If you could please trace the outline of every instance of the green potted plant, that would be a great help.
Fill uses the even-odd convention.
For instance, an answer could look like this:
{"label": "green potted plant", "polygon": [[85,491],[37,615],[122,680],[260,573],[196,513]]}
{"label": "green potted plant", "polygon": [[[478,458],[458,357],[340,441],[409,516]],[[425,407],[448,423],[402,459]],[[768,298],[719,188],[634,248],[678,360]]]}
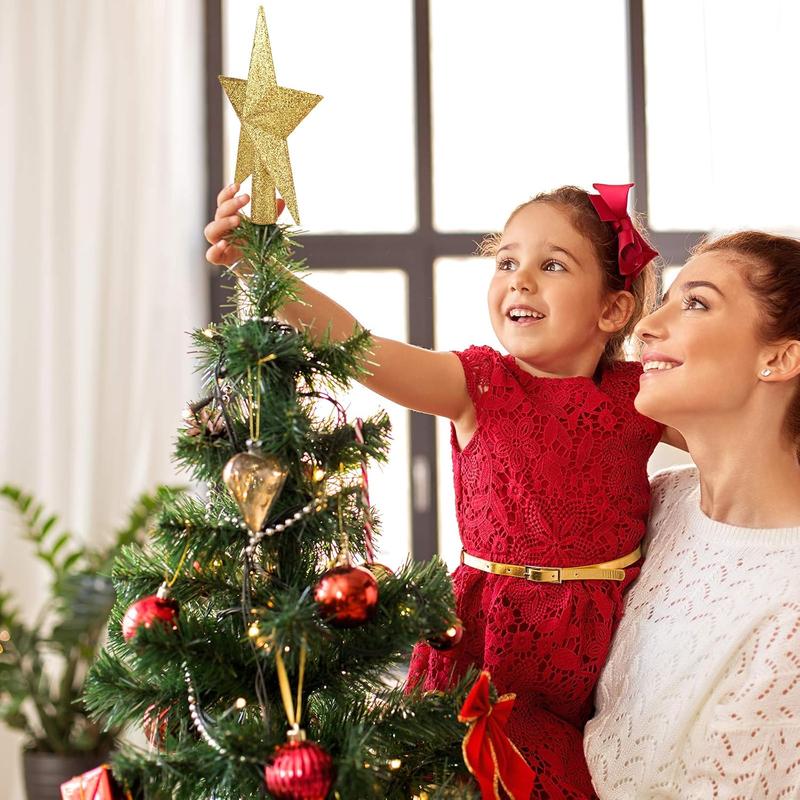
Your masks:
{"label": "green potted plant", "polygon": [[46,514],[42,505],[16,487],[9,485],[0,487],[0,496],[10,502],[22,517],[22,536],[32,544],[35,556],[47,565],[50,575],[50,599],[31,624],[23,620],[17,603],[0,585],[0,721],[24,733],[23,762],[28,800],[53,800],[59,796],[60,783],[101,763],[115,743],[118,730],[103,730],[89,719],[81,698],[87,671],[94,659],[114,601],[114,592],[110,578],[111,567],[118,550],[143,535],[154,516],[179,490],[163,486],[138,498],[125,522],[105,548],[80,547],[70,533],[57,531],[57,516]]}

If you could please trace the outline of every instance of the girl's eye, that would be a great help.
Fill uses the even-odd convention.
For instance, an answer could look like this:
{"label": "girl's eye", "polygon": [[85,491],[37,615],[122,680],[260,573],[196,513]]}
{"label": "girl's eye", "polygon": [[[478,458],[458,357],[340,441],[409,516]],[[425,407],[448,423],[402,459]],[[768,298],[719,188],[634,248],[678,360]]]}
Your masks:
{"label": "girl's eye", "polygon": [[684,310],[708,310],[708,306],[698,297],[694,295],[688,295],[683,298],[682,306]]}
{"label": "girl's eye", "polygon": [[552,271],[556,272],[561,271],[566,271],[564,265],[557,261],[551,259],[544,263],[542,267],[544,271]]}
{"label": "girl's eye", "polygon": [[509,271],[516,266],[514,262],[510,259],[501,259],[497,264],[497,269],[503,271]]}

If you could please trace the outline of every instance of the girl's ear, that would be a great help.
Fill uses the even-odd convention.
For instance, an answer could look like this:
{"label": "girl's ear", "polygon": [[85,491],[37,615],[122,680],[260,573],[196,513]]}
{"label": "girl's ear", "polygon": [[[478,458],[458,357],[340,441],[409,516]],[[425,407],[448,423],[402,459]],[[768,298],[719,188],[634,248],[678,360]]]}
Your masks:
{"label": "girl's ear", "polygon": [[598,326],[605,333],[613,334],[623,329],[633,314],[635,307],[635,299],[632,293],[628,291],[619,291],[611,294],[604,304]]}

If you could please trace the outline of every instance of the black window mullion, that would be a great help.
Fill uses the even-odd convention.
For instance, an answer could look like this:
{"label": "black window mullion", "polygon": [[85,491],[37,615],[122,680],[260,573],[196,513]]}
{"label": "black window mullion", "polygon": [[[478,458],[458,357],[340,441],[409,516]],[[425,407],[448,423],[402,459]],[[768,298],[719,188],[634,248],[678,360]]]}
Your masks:
{"label": "black window mullion", "polygon": [[633,181],[636,185],[636,209],[646,216],[648,211],[648,174],[645,97],[643,0],[628,0],[628,53],[629,75],[629,124]]}
{"label": "black window mullion", "polygon": [[[636,207],[646,218],[649,211],[649,186],[647,136],[644,31],[644,0],[628,0],[628,21],[630,137],[633,180],[636,185]],[[650,240],[668,266],[684,264],[688,253],[705,235],[703,231],[653,231],[651,227],[648,232]],[[661,293],[661,278],[659,274],[659,296]]]}
{"label": "black window mullion", "polygon": [[368,235],[328,234],[299,236],[297,240],[303,249],[298,250],[297,255],[307,260],[309,269],[384,268],[399,268],[408,269],[418,256],[419,245],[414,236],[409,234],[372,234]]}
{"label": "black window mullion", "polygon": [[699,231],[671,231],[667,232],[649,231],[649,238],[667,265],[681,265],[687,260],[688,254],[704,237],[706,233]]}
{"label": "black window mullion", "polygon": [[[223,71],[222,0],[205,0],[204,9],[205,87],[206,158],[207,170],[206,201],[207,219],[213,219],[216,209],[218,191],[222,187],[224,171],[223,164],[224,153],[223,138],[223,108],[220,94],[221,90],[218,77]],[[219,322],[221,318],[223,307],[227,301],[227,291],[224,287],[225,280],[220,268],[206,264],[209,283],[209,293],[210,315],[213,320]]]}
{"label": "black window mullion", "polygon": [[[435,346],[434,325],[434,256],[432,150],[430,51],[430,17],[428,0],[414,0],[414,74],[416,127],[417,230],[415,236],[415,258],[409,265],[409,339],[413,344],[431,349]],[[426,559],[438,552],[438,516],[436,422],[433,416],[411,413],[411,427],[412,552],[415,559]],[[408,375],[410,381],[417,380],[416,376]]]}

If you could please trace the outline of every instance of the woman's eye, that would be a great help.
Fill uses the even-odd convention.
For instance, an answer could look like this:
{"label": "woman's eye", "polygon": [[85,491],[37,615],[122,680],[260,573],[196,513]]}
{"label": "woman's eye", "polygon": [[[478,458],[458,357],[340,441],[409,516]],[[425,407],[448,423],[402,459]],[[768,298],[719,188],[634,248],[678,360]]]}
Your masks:
{"label": "woman's eye", "polygon": [[543,264],[543,271],[553,271],[555,272],[560,271],[566,271],[564,265],[557,261],[553,260],[549,260]]}
{"label": "woman's eye", "polygon": [[708,306],[699,298],[690,294],[683,299],[683,310],[708,310]]}

